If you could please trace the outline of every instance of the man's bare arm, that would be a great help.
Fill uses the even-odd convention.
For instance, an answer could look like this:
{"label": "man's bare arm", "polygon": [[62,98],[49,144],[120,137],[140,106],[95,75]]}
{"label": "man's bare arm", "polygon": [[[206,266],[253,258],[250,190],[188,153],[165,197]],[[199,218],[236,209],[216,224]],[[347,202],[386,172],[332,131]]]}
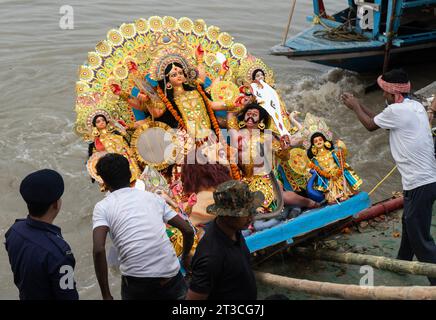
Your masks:
{"label": "man's bare arm", "polygon": [[379,127],[375,124],[374,119],[375,115],[372,111],[365,107],[361,105],[357,99],[350,93],[344,93],[341,97],[344,103],[347,107],[355,112],[359,120],[364,126],[368,131],[373,131],[379,129]]}
{"label": "man's bare arm", "polygon": [[183,236],[183,246],[182,261],[184,265],[186,271],[190,271],[190,252],[192,248],[194,240],[194,232],[192,228],[187,221],[183,220],[178,214],[175,217],[168,221],[168,224],[180,230]]}
{"label": "man's bare arm", "polygon": [[105,244],[107,235],[109,228],[105,226],[101,226],[93,229],[93,252],[94,266],[96,274],[97,279],[99,284],[103,299],[106,300],[112,300],[113,298],[110,292],[109,284],[108,279],[108,270],[106,257]]}

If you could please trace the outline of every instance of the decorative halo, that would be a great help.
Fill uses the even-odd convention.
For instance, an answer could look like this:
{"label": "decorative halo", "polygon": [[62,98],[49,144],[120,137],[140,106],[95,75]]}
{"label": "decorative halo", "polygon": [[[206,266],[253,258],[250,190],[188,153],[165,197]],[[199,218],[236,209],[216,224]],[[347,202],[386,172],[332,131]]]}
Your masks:
{"label": "decorative halo", "polygon": [[210,66],[213,71],[218,74],[220,70],[222,65],[218,62],[216,61]]}
{"label": "decorative halo", "polygon": [[226,103],[227,104],[233,104],[239,95],[239,89],[233,82],[227,81],[218,81],[220,82],[216,82],[212,85],[211,92],[212,97],[213,101],[221,101]]}
{"label": "decorative halo", "polygon": [[251,55],[241,62],[238,73],[238,79],[241,85],[244,84],[249,84],[253,82],[253,75],[255,71],[259,69],[263,71],[265,75],[265,82],[271,86],[274,85],[274,75],[272,69],[267,66],[260,58],[256,58]]}
{"label": "decorative halo", "polygon": [[178,20],[178,27],[181,32],[186,33],[190,33],[192,30],[194,24],[193,24],[192,20],[186,17],[183,17]]}
{"label": "decorative halo", "polygon": [[100,56],[95,52],[89,52],[88,55],[88,59],[87,61],[90,68],[95,69],[101,66],[102,60],[101,56]]}
{"label": "decorative halo", "polygon": [[105,40],[101,40],[96,46],[96,52],[102,56],[104,57],[109,56],[112,50],[112,48],[110,44]]}
{"label": "decorative halo", "polygon": [[312,135],[318,132],[324,135],[327,140],[332,141],[333,137],[333,133],[329,129],[323,118],[315,116],[310,113],[307,113],[304,121],[303,126],[302,134],[304,138],[303,145],[307,151],[311,146],[311,139]]}
{"label": "decorative halo", "polygon": [[206,54],[204,60],[207,66],[211,66],[216,60],[216,55],[214,54]]}
{"label": "decorative halo", "polygon": [[135,57],[137,61],[137,62],[141,64],[146,62],[148,60],[148,56],[147,53],[141,50],[139,51],[137,51]]}
{"label": "decorative halo", "polygon": [[148,21],[149,21],[150,30],[157,32],[162,31],[163,27],[163,22],[161,17],[157,16],[153,16],[151,17],[150,17]]}
{"label": "decorative halo", "polygon": [[301,148],[292,148],[290,152],[290,160],[288,160],[288,163],[292,170],[301,175],[305,175],[307,173],[308,169],[308,164],[310,161],[305,150]]}
{"label": "decorative halo", "polygon": [[177,28],[177,19],[171,16],[165,16],[163,19],[163,24],[165,29],[169,30],[173,30]]}
{"label": "decorative halo", "polygon": [[247,50],[245,46],[243,44],[239,43],[234,43],[231,48],[231,52],[234,57],[238,59],[240,59],[245,58],[247,54]]}
{"label": "decorative halo", "polygon": [[212,41],[217,41],[218,37],[220,33],[220,28],[215,26],[209,26],[207,30],[207,38]]}
{"label": "decorative halo", "polygon": [[218,37],[218,41],[221,46],[225,48],[229,48],[232,44],[233,40],[232,36],[226,32],[222,32]]}
{"label": "decorative halo", "polygon": [[100,184],[103,184],[104,182],[101,177],[97,174],[96,166],[98,162],[101,158],[107,154],[107,152],[106,151],[102,151],[100,152],[96,152],[93,154],[91,156],[88,160],[86,165],[89,175]]}
{"label": "decorative halo", "polygon": [[147,32],[148,32],[149,28],[149,24],[147,20],[142,18],[140,19],[135,20],[135,24],[136,30],[138,33],[143,34]]}
{"label": "decorative halo", "polygon": [[76,93],[77,95],[81,95],[88,91],[90,87],[89,86],[86,82],[81,81],[77,81],[79,82],[76,82]]}
{"label": "decorative halo", "polygon": [[173,48],[168,48],[170,49],[161,50],[157,56],[152,62],[150,69],[150,75],[153,80],[158,81],[164,79],[165,75],[165,70],[167,67],[169,65],[176,62],[181,64],[190,81],[195,79],[196,74],[194,74],[195,70],[191,65],[186,57],[179,51]]}
{"label": "decorative halo", "polygon": [[127,39],[132,39],[136,34],[136,32],[135,25],[131,23],[123,23],[120,27],[120,32],[123,37]]}
{"label": "decorative halo", "polygon": [[94,74],[91,68],[86,66],[81,66],[79,70],[79,77],[81,81],[89,82],[94,76]]}
{"label": "decorative halo", "polygon": [[118,65],[114,70],[114,75],[117,79],[121,80],[127,78],[128,74],[128,71],[126,67],[122,65]]}
{"label": "decorative halo", "polygon": [[93,126],[92,123],[93,119],[98,116],[102,116],[101,115],[105,117],[107,121],[110,121],[112,118],[110,114],[107,110],[101,109],[98,109],[94,110],[90,113],[89,114],[86,121],[87,128],[91,131]]}
{"label": "decorative halo", "polygon": [[107,37],[108,41],[114,46],[118,46],[121,45],[124,39],[120,32],[118,30],[114,29],[113,29],[109,31],[108,30]]}
{"label": "decorative halo", "polygon": [[202,19],[196,19],[193,26],[193,33],[198,36],[203,36],[207,31],[207,26],[204,20]]}

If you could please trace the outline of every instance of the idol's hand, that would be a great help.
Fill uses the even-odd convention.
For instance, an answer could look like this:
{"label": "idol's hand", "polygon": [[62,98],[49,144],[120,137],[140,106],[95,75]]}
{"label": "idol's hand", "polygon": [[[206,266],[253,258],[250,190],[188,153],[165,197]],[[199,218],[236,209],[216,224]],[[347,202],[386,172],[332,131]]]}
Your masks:
{"label": "idol's hand", "polygon": [[343,102],[349,109],[354,110],[360,106],[358,105],[360,105],[358,101],[354,96],[353,94],[346,92],[341,95],[341,98]]}
{"label": "idol's hand", "polygon": [[192,193],[188,199],[188,205],[192,207],[197,203],[197,198],[196,193]]}
{"label": "idol's hand", "polygon": [[132,61],[128,61],[127,64],[127,65],[129,72],[130,72],[134,73],[138,71],[138,67],[136,63]]}
{"label": "idol's hand", "polygon": [[145,123],[147,122],[144,120],[138,120],[140,121],[135,121],[134,123],[134,127],[136,130],[139,126],[140,127]]}
{"label": "idol's hand", "polygon": [[121,86],[118,84],[112,83],[114,84],[110,84],[110,88],[112,92],[116,95],[121,95],[122,91]]}
{"label": "idol's hand", "polygon": [[337,147],[342,149],[346,149],[345,143],[341,140],[339,139],[336,141],[336,145]]}
{"label": "idol's hand", "polygon": [[197,62],[199,65],[203,63],[204,55],[204,50],[201,45],[202,44],[199,44],[196,49],[195,54]]}
{"label": "idol's hand", "polygon": [[150,99],[148,95],[141,92],[140,92],[137,97],[140,102],[146,102]]}
{"label": "idol's hand", "polygon": [[280,138],[280,145],[282,150],[286,150],[287,149],[291,146],[290,139],[289,135],[285,135],[281,137]]}

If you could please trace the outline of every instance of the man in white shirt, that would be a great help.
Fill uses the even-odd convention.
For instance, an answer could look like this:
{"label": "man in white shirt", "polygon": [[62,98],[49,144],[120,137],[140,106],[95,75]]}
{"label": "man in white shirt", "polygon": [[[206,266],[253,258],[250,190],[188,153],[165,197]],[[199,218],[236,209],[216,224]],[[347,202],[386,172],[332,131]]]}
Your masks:
{"label": "man in white shirt", "polygon": [[140,299],[167,300],[184,299],[188,287],[180,271],[180,265],[173,247],[166,233],[165,222],[177,228],[183,233],[183,250],[182,259],[185,269],[190,268],[190,251],[192,247],[194,232],[190,225],[171,209],[165,201],[157,195],[130,187],[130,180],[131,176],[128,160],[120,154],[108,154],[100,159],[96,167],[98,175],[102,178],[110,194],[96,204],[93,214],[93,247],[94,264],[103,299],[113,299],[109,289],[105,245],[108,231],[119,256],[122,277],[121,294],[123,300]]}
{"label": "man in white shirt", "polygon": [[[407,74],[401,70],[392,70],[379,77],[377,81],[384,92],[384,96],[388,105],[380,114],[376,115],[370,110],[361,104],[349,93],[343,93],[342,98],[345,105],[356,113],[357,117],[370,132],[380,128],[389,129],[391,152],[401,175],[404,194],[404,208],[402,220],[403,227],[401,243],[397,259],[412,261],[414,254],[420,262],[436,263],[436,246],[430,232],[433,204],[436,199],[436,162],[432,135],[425,108],[419,102],[409,99],[406,94],[410,92],[410,84]],[[436,278],[429,278],[431,285],[436,285]]]}

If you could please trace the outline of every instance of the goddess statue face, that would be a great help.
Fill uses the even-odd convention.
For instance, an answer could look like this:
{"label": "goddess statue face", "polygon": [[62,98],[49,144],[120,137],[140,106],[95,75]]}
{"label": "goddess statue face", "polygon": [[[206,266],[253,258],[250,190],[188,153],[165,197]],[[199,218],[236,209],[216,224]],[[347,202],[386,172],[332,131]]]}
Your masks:
{"label": "goddess statue face", "polygon": [[259,81],[261,80],[265,81],[265,76],[263,72],[263,71],[260,70],[256,72],[255,76],[255,80]]}
{"label": "goddess statue face", "polygon": [[254,128],[258,123],[260,118],[260,114],[259,110],[255,109],[249,109],[245,114],[244,119],[247,128],[250,129]]}
{"label": "goddess statue face", "polygon": [[174,87],[178,87],[182,85],[182,84],[186,82],[186,77],[185,77],[183,69],[174,65],[169,74],[169,80],[172,86]]}
{"label": "goddess statue face", "polygon": [[314,144],[316,148],[320,149],[324,147],[324,142],[325,142],[323,138],[324,137],[318,136],[313,139],[313,144]]}
{"label": "goddess statue face", "polygon": [[95,120],[95,127],[100,130],[102,130],[106,128],[107,124],[107,123],[106,119],[102,116],[97,116],[97,118]]}

